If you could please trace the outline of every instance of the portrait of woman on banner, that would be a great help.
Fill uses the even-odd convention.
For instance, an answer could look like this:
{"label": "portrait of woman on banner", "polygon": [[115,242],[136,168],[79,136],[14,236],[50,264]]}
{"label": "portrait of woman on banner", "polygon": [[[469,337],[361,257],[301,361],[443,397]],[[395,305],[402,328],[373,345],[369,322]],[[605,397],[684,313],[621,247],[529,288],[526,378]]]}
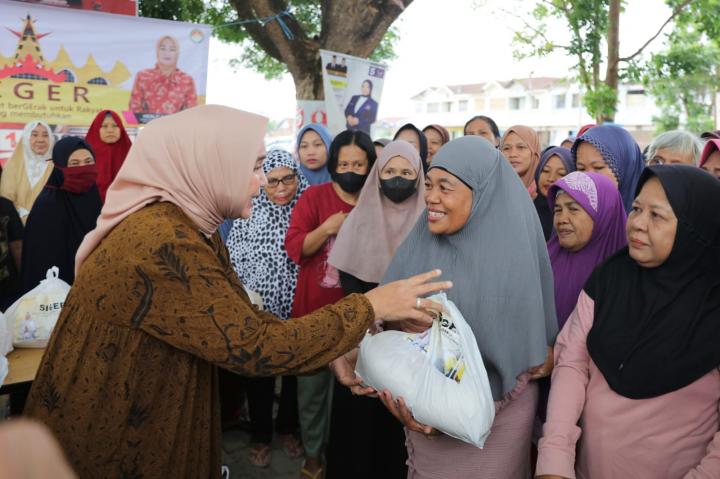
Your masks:
{"label": "portrait of woman on banner", "polygon": [[180,53],[179,42],[173,37],[166,35],[159,39],[156,46],[157,62],[154,68],[139,71],[135,78],[128,108],[144,123],[144,115],[169,115],[196,106],[198,102],[195,84],[192,76],[180,70],[177,65]]}
{"label": "portrait of woman on banner", "polygon": [[346,122],[347,129],[354,130],[360,130],[370,135],[370,127],[376,120],[378,108],[378,104],[372,97],[373,84],[370,79],[365,79],[361,86],[361,94],[352,96],[345,110]]}

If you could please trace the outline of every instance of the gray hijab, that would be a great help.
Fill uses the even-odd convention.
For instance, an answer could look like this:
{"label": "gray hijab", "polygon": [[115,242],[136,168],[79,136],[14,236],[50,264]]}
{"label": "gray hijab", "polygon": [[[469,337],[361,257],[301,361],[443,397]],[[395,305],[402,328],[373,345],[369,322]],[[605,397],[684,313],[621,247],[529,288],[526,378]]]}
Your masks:
{"label": "gray hijab", "polygon": [[454,281],[454,287],[448,291],[448,298],[454,302],[472,328],[487,370],[494,399],[498,400],[513,389],[517,377],[529,368],[544,363],[548,345],[553,345],[557,332],[552,271],[542,229],[534,207],[525,187],[506,159],[485,138],[466,136],[454,140],[441,147],[434,157],[431,169],[440,168],[454,175],[473,190],[473,202],[470,218],[460,231],[451,235],[434,235],[428,229],[427,215],[423,215],[398,249],[383,279],[385,283],[437,268],[443,269],[443,279]]}

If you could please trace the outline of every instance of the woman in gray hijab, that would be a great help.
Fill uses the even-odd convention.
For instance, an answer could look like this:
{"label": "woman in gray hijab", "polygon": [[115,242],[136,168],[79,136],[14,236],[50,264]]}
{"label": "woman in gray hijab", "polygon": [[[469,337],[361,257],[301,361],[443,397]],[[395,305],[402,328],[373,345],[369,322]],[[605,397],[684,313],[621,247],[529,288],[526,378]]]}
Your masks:
{"label": "woman in gray hijab", "polygon": [[534,380],[548,375],[553,364],[549,351],[557,333],[552,272],[542,229],[532,202],[519,178],[503,155],[484,139],[468,136],[451,141],[437,152],[426,178],[426,211],[396,253],[382,281],[387,282],[438,267],[455,286],[448,294],[471,326],[486,367],[497,412],[492,431],[483,450],[444,435],[428,438],[434,431],[414,421],[400,399],[394,401],[387,392],[380,392],[382,401],[407,427],[409,478],[417,479],[426,477],[515,479],[530,477],[530,445],[538,394]]}

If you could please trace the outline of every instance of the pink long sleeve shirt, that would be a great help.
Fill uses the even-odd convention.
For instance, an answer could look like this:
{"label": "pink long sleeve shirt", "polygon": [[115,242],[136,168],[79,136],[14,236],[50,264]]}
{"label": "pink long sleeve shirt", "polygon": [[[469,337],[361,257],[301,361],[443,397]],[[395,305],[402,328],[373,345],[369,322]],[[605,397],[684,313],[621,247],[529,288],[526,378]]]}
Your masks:
{"label": "pink long sleeve shirt", "polygon": [[684,388],[655,398],[639,400],[628,399],[613,392],[587,351],[586,339],[594,319],[594,302],[585,292],[581,292],[577,306],[559,335],[554,349],[555,365],[543,438],[539,441],[539,452],[536,475],[557,475],[570,479],[701,479],[720,478],[720,434],[719,430],[720,372],[716,369]]}

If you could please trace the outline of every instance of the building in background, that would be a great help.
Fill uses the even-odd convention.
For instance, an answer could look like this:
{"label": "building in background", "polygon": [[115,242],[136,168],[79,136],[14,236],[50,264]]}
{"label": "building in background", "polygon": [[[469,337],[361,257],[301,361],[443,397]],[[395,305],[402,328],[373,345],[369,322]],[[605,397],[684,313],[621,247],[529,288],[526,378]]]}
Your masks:
{"label": "building in background", "polygon": [[[406,121],[410,120],[421,128],[428,124],[436,123],[446,126],[454,138],[462,135],[465,122],[475,115],[487,115],[496,121],[501,131],[515,124],[523,124],[534,128],[539,132],[543,146],[560,143],[563,139],[575,134],[581,125],[595,122],[586,112],[582,102],[582,93],[579,84],[562,78],[538,77],[462,85],[449,85],[430,87],[412,97],[415,112],[410,119],[392,119],[397,122],[396,128]],[[630,131],[642,147],[650,142],[654,133],[652,117],[659,112],[654,102],[641,85],[623,84],[619,88],[619,101],[615,122]],[[390,123],[385,119],[380,122]]]}

